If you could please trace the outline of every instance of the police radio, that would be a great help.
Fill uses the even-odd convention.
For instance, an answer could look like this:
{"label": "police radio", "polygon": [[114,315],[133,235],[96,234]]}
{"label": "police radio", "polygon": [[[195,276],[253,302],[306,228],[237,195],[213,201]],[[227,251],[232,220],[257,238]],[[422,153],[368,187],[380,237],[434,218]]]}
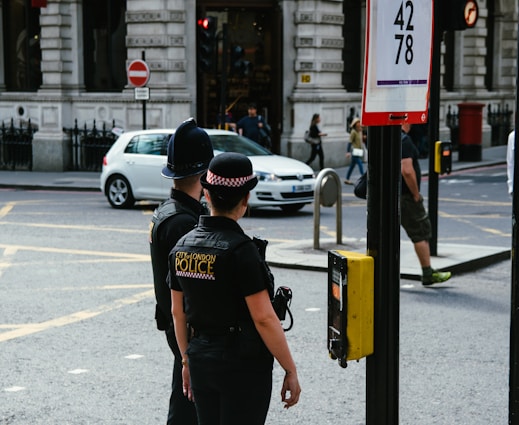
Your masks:
{"label": "police radio", "polygon": [[[276,291],[271,301],[275,312],[280,321],[285,321],[287,313],[290,320],[289,326],[283,329],[285,332],[291,329],[293,325],[293,317],[289,307],[292,299],[292,293],[291,289],[285,286],[280,286]],[[272,291],[274,288],[274,277],[268,265],[265,260],[266,256],[266,248],[268,244],[267,240],[254,236],[253,241],[257,248],[259,253],[267,268]]]}

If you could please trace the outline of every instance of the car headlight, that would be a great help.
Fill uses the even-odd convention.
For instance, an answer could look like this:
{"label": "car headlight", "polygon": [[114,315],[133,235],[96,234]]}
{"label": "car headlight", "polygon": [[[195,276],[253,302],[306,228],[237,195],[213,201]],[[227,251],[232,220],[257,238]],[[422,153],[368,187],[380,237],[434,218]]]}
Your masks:
{"label": "car headlight", "polygon": [[255,171],[255,175],[256,175],[259,181],[266,182],[278,182],[283,180],[273,173]]}

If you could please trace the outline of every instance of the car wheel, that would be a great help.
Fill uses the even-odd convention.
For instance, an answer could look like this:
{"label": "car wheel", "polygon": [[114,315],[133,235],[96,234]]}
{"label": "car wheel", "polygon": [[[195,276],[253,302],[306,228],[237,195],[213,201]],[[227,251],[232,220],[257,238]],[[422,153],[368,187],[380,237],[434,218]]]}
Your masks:
{"label": "car wheel", "polygon": [[294,204],[284,205],[280,206],[283,212],[288,213],[293,213],[298,211],[303,208],[305,204],[301,203],[302,204]]}
{"label": "car wheel", "polygon": [[114,175],[109,178],[106,187],[106,195],[108,200],[110,204],[113,208],[122,209],[128,208],[132,207],[135,201],[132,192],[130,185],[128,181],[125,177],[118,175]]}

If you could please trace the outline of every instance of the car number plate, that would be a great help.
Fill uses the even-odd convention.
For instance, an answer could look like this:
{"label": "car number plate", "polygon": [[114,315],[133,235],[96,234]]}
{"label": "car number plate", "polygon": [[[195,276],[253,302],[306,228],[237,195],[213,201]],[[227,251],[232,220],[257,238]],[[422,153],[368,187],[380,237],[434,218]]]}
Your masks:
{"label": "car number plate", "polygon": [[293,193],[310,191],[312,190],[312,186],[310,185],[297,185],[299,186],[294,186],[292,187],[292,191]]}

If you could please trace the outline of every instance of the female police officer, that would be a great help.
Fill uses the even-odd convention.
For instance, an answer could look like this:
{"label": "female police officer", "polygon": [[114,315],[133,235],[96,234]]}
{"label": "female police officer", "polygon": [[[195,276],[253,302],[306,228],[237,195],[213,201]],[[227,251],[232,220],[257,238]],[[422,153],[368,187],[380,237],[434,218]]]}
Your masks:
{"label": "female police officer", "polygon": [[[281,325],[271,305],[273,285],[268,268],[254,243],[243,231],[237,222],[246,212],[250,191],[257,183],[250,160],[245,156],[237,153],[223,153],[213,158],[201,180],[205,195],[211,207],[211,216],[201,216],[198,227],[179,240],[169,257],[170,274],[169,278],[172,291],[172,310],[179,348],[183,354],[183,379],[184,391],[190,398],[194,398],[200,425],[253,425],[265,423],[271,396],[273,356],[286,371],[280,395],[287,408],[297,404],[301,392],[295,366]],[[188,325],[191,339],[188,344]]]}

